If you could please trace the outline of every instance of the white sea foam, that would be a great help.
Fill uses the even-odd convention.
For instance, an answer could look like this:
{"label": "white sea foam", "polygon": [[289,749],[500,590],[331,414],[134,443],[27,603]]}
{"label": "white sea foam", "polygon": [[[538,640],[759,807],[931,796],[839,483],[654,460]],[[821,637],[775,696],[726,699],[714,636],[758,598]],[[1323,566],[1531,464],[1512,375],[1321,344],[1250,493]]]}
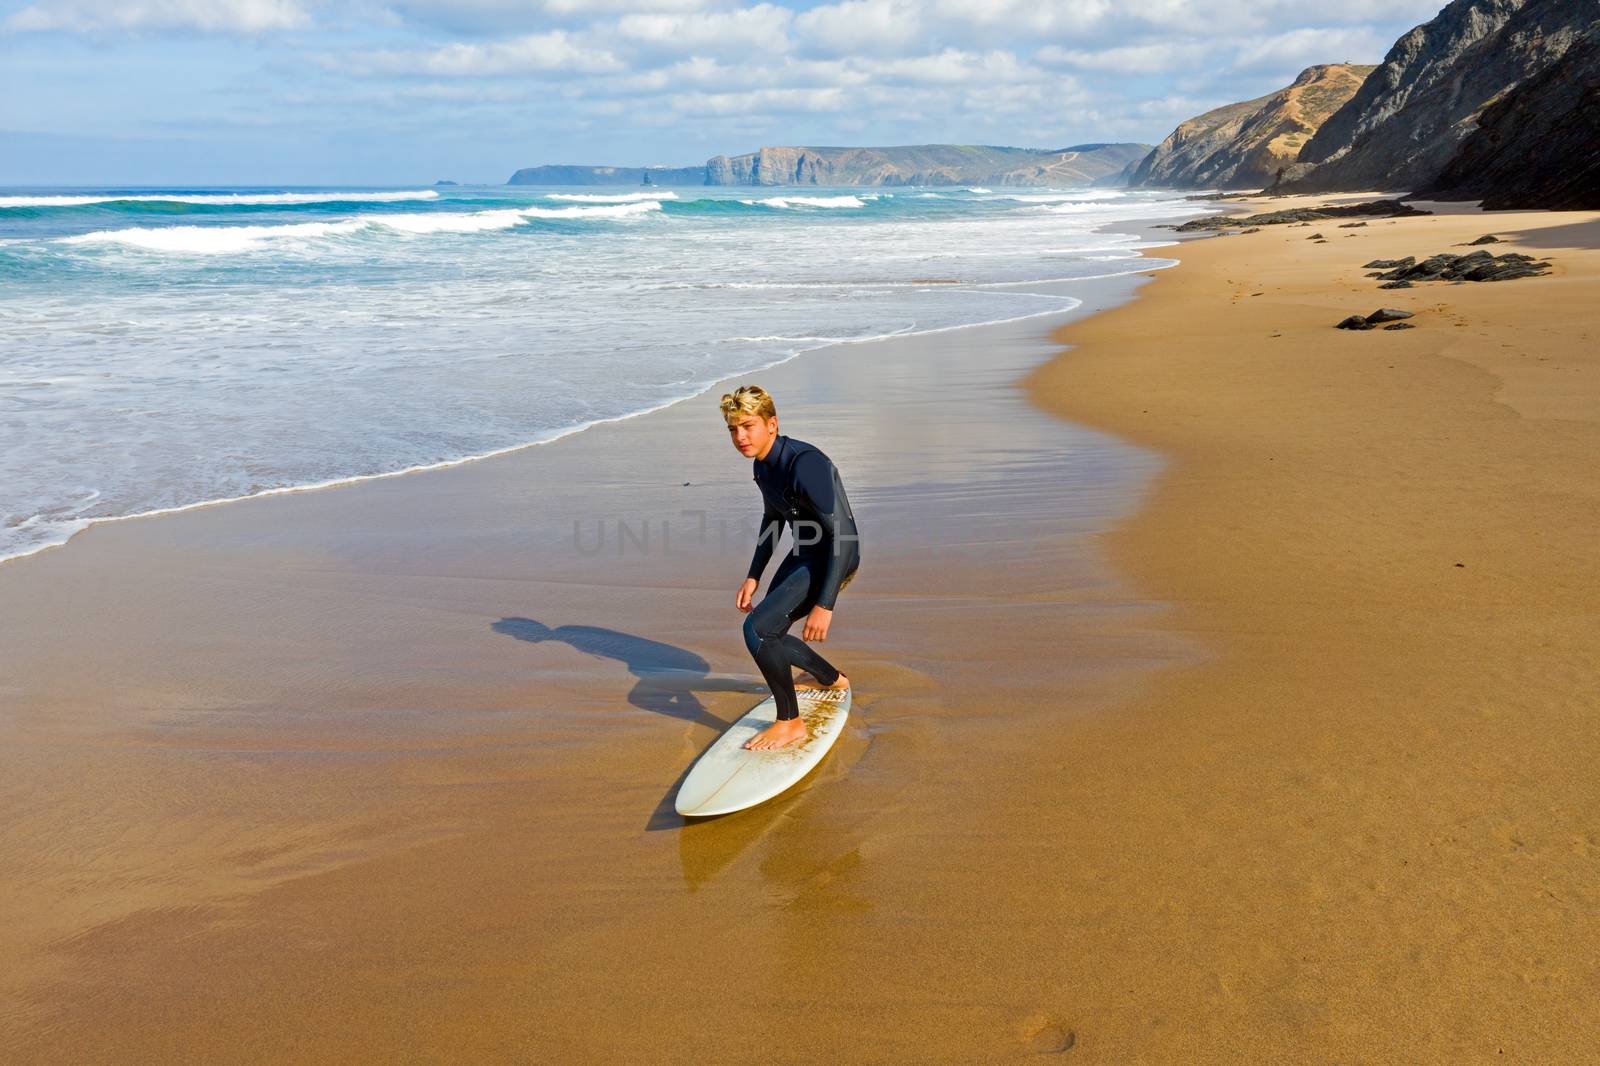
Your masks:
{"label": "white sea foam", "polygon": [[1054,214],[1074,214],[1097,211],[1106,211],[1108,204],[1098,201],[1088,202],[1067,202],[1052,204],[1042,204],[1034,205],[1034,209]]}
{"label": "white sea foam", "polygon": [[560,208],[519,208],[518,212],[530,218],[620,218],[638,216],[661,211],[661,202],[653,199],[644,201],[592,206],[576,206]]}
{"label": "white sea foam", "polygon": [[620,194],[613,195],[591,194],[565,194],[559,193],[549,194],[543,198],[554,200],[593,203],[618,203],[655,200],[673,200],[678,199],[677,193],[670,191],[663,192]]}
{"label": "white sea foam", "polygon": [[369,224],[363,220],[349,220],[340,222],[316,222],[269,226],[199,226],[141,227],[93,232],[59,239],[58,243],[70,245],[116,244],[153,251],[205,254],[224,254],[252,250],[268,240],[322,238],[347,235],[359,231]]}
{"label": "white sea foam", "polygon": [[410,213],[333,221],[254,226],[203,226],[185,225],[104,230],[58,239],[58,243],[70,245],[119,245],[152,251],[213,255],[253,251],[274,243],[347,237],[380,229],[415,235],[485,232],[515,227],[536,219],[626,218],[661,210],[658,202],[640,202],[614,205],[502,209],[468,213]]}
{"label": "white sea foam", "polygon": [[128,195],[102,194],[87,196],[55,195],[29,196],[0,196],[0,208],[31,207],[65,207],[124,202],[164,202],[222,206],[359,202],[394,202],[438,199],[439,194],[431,190],[408,191],[248,194],[185,194],[181,193]]}
{"label": "white sea foam", "polygon": [[1100,190],[1079,189],[1046,192],[1030,194],[1009,194],[1000,198],[1011,201],[1025,203],[1048,203],[1106,201],[1122,197],[1121,190]]}
{"label": "white sea foam", "polygon": [[[801,350],[1061,312],[1087,278],[1149,272],[1165,263],[1133,255],[1151,241],[1094,232],[1104,222],[1196,214],[1196,205],[1135,191],[1109,210],[1090,210],[1083,190],[1005,189],[1050,199],[1026,204],[944,188],[938,206],[906,189],[895,199],[860,188],[682,190],[679,205],[632,187],[560,193],[617,198],[556,201],[535,190],[509,190],[493,203],[369,204],[330,208],[314,221],[240,210],[223,225],[162,226],[154,219],[123,220],[87,235],[78,212],[55,219],[0,219],[0,349],[24,355],[0,368],[0,394],[19,398],[24,430],[16,447],[0,449],[0,560],[59,543],[94,522],[180,510],[228,499],[327,486],[462,462],[654,408],[722,379],[779,363]],[[737,204],[740,196],[780,201],[790,210],[692,212],[667,220],[684,202]],[[537,229],[545,231],[529,242],[503,236]]]}
{"label": "white sea foam", "polygon": [[[778,196],[751,200],[747,199],[739,202],[749,205],[760,205],[781,208],[808,207],[821,208],[861,208],[866,206],[863,198],[855,195],[845,195],[828,197]],[[868,196],[867,199],[876,199],[876,196]]]}
{"label": "white sea foam", "polygon": [[967,187],[965,191],[976,194],[988,194],[992,193],[992,190],[984,187]]}

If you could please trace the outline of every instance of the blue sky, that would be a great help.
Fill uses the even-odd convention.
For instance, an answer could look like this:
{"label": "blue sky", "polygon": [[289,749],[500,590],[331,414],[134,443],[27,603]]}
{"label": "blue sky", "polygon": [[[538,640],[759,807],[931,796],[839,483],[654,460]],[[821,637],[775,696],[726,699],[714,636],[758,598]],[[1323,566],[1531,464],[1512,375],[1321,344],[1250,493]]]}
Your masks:
{"label": "blue sky", "polygon": [[407,184],[440,179],[502,183],[517,167],[553,162],[686,165],[771,144],[897,144],[952,142],[1052,147],[1097,140],[1159,141],[1184,117],[1281,87],[1311,62],[1377,62],[1401,33],[1437,13],[1441,0],[866,0],[786,4],[677,0],[351,0],[0,0],[0,184]]}

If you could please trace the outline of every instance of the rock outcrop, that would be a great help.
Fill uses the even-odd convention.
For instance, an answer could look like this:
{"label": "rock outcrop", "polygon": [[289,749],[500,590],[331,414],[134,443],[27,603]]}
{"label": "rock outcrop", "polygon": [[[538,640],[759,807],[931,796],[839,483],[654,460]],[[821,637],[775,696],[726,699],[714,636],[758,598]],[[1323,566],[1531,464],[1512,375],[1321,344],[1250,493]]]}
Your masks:
{"label": "rock outcrop", "polygon": [[1330,64],[1309,67],[1289,86],[1253,100],[1227,105],[1184,122],[1136,166],[1127,183],[1131,186],[1260,188],[1271,183],[1282,168],[1295,162],[1302,148],[1324,123],[1355,94],[1375,67],[1349,64]]}
{"label": "rock outcrop", "polygon": [[[1169,227],[1179,232],[1222,230],[1269,225],[1302,224],[1328,219],[1348,217],[1400,217],[1432,214],[1395,200],[1377,200],[1355,204],[1306,208],[1294,208],[1245,216],[1223,215],[1205,216]],[[1315,233],[1306,240],[1322,239],[1322,234]]]}
{"label": "rock outcrop", "polygon": [[1435,18],[1403,35],[1352,98],[1324,123],[1273,188],[1274,193],[1369,189],[1414,190],[1432,185],[1477,125],[1480,111],[1520,83],[1557,63],[1595,18],[1595,0],[1453,0]]}
{"label": "rock outcrop", "polygon": [[1421,194],[1440,199],[1482,199],[1484,209],[1538,208],[1551,209],[1600,209],[1600,20],[1585,29],[1581,40],[1568,49],[1557,62],[1531,77],[1485,109],[1453,159]]}
{"label": "rock outcrop", "polygon": [[1549,263],[1521,253],[1505,253],[1497,257],[1484,249],[1459,256],[1443,253],[1428,258],[1419,263],[1412,257],[1394,261],[1374,260],[1365,266],[1389,269],[1368,275],[1389,283],[1380,288],[1410,288],[1414,282],[1441,281],[1500,281],[1539,276],[1549,273]]}
{"label": "rock outcrop", "polygon": [[1082,186],[1114,179],[1129,164],[1149,152],[1148,144],[1081,144],[1057,151],[990,146],[938,145],[863,148],[778,146],[739,156],[716,156],[705,166],[706,184],[719,185],[948,186],[965,184],[1015,186],[1043,185]]}

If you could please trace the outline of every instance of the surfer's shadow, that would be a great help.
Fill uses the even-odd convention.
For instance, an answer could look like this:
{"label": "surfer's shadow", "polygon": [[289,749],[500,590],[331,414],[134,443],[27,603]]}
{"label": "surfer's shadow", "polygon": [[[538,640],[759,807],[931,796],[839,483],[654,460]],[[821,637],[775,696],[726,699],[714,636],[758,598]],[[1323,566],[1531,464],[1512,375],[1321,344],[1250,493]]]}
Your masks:
{"label": "surfer's shadow", "polygon": [[709,692],[767,693],[766,685],[741,678],[711,676],[710,665],[702,656],[683,648],[605,627],[581,625],[548,626],[531,618],[508,617],[491,624],[495,632],[531,643],[560,642],[595,658],[617,660],[636,680],[626,699],[631,705],[677,719],[705,724],[720,730],[729,724],[709,714],[697,694]]}
{"label": "surfer's shadow", "polygon": [[[686,649],[605,627],[565,625],[552,628],[534,619],[508,616],[490,626],[497,633],[532,643],[561,642],[596,658],[609,659],[622,663],[636,680],[626,698],[631,705],[680,720],[704,724],[720,735],[733,723],[709,713],[697,695],[708,692],[740,692],[766,696],[770,692],[764,683],[741,678],[711,676],[708,661]],[[691,768],[686,766],[646,822],[647,832],[681,828],[686,820],[675,812],[673,799]]]}

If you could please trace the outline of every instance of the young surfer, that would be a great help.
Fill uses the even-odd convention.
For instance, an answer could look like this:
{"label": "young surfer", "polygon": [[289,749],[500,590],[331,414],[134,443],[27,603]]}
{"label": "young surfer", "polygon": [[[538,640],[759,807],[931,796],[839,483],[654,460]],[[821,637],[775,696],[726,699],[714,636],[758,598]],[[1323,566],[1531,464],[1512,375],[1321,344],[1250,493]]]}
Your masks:
{"label": "young surfer", "polygon": [[[826,640],[838,594],[853,577],[859,562],[857,527],[837,469],[823,452],[807,443],[779,434],[775,407],[769,393],[750,384],[722,396],[720,404],[735,449],[753,460],[754,478],[763,497],[764,513],[748,575],[736,593],[736,607],[747,614],[743,629],[746,643],[777,703],[777,721],[743,745],[750,749],[780,748],[802,739],[808,734],[799,714],[793,667],[802,667],[814,680],[800,687],[817,691],[816,699],[832,699],[824,693],[849,691],[849,679],[804,642]],[[790,527],[795,546],[778,567],[759,606],[751,602],[786,522]],[[804,615],[803,641],[787,632]]]}

